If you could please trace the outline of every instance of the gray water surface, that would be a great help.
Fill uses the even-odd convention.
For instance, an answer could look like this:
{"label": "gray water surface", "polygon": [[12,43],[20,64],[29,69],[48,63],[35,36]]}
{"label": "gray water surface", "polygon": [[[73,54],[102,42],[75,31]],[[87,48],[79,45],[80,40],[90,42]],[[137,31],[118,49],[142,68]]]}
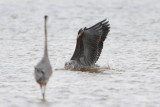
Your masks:
{"label": "gray water surface", "polygon": [[[160,107],[160,0],[154,0],[104,0],[43,0],[1,0],[0,3],[0,78],[0,107]],[[111,30],[104,44],[104,48],[100,58],[97,64],[104,68],[109,68],[102,72],[94,73],[74,71],[69,71],[63,70],[64,63],[70,59],[74,51],[76,43],[76,38],[78,30],[83,27],[89,27],[106,18],[110,21]],[[40,88],[34,79],[33,73],[34,71],[34,67],[40,60],[43,55],[44,29],[43,21],[44,23],[43,15],[49,15],[48,27],[49,57],[54,70],[53,74],[48,84],[46,94],[46,101],[41,101],[42,98]]]}

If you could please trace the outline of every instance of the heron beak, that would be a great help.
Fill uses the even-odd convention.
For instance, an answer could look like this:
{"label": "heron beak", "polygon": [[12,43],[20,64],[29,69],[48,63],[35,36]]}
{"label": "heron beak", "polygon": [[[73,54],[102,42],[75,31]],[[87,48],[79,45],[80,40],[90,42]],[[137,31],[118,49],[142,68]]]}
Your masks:
{"label": "heron beak", "polygon": [[42,94],[43,100],[45,100],[45,93],[46,85],[42,84],[44,85],[40,84],[40,86]]}
{"label": "heron beak", "polygon": [[78,39],[84,32],[84,29],[83,31],[81,31],[77,37],[77,41]]}

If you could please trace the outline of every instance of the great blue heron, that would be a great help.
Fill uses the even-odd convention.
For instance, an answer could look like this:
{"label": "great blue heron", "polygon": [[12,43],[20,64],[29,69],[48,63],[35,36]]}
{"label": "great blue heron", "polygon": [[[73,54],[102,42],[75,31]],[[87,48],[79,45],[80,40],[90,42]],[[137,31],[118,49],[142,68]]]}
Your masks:
{"label": "great blue heron", "polygon": [[44,46],[45,44],[44,49],[44,55],[40,62],[35,66],[35,69],[34,74],[36,82],[40,85],[41,90],[43,98],[44,100],[45,98],[45,90],[47,83],[49,79],[52,74],[52,68],[49,60],[48,53],[47,38],[47,22],[48,16],[44,16],[44,26],[45,32],[44,30],[45,34],[45,39]]}
{"label": "great blue heron", "polygon": [[109,24],[108,21],[107,22],[105,18],[105,20],[103,20],[89,28],[84,28],[79,30],[77,38],[77,41],[76,48],[74,52],[73,56],[72,56],[70,61],[65,63],[65,69],[77,70],[86,69],[90,68],[95,67],[95,64],[97,60],[98,60],[103,48],[103,43],[106,38],[108,33],[110,30]]}

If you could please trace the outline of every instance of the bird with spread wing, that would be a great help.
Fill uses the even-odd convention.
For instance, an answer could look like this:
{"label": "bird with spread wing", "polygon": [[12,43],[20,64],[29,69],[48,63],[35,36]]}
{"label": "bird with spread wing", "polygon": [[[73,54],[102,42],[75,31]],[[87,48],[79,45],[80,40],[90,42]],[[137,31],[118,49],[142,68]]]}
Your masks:
{"label": "bird with spread wing", "polygon": [[77,42],[75,51],[74,52],[73,56],[72,56],[70,61],[65,63],[65,68],[66,70],[70,69],[71,70],[78,70],[90,68],[97,66],[95,64],[99,58],[103,48],[103,43],[105,40],[110,30],[109,23],[110,22],[105,20],[107,19],[103,20],[89,28],[84,28],[79,30],[77,38]]}

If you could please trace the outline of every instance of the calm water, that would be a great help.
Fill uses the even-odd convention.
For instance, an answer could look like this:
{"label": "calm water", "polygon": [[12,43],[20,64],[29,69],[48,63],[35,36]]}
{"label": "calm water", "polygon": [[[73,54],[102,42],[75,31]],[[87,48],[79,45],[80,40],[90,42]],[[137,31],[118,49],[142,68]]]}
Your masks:
{"label": "calm water", "polygon": [[[16,0],[1,0],[0,3],[0,60],[0,107],[129,107],[160,107],[160,28],[160,0],[136,0],[132,1],[128,0],[83,0],[85,1],[77,0]],[[72,71],[67,71],[63,70],[64,63],[71,57],[75,48],[76,38],[78,30],[83,27],[88,27],[107,17],[111,25],[111,30],[104,44],[104,48],[98,63],[102,67],[111,68],[99,73],[95,73]],[[43,54],[43,41],[44,37],[43,26],[43,15],[49,15],[48,28],[49,52],[50,58],[53,68],[59,70],[54,70],[53,74],[47,86],[46,97],[47,101],[42,101],[41,98],[42,98],[39,86],[35,81],[33,75],[34,67],[40,60]]]}

